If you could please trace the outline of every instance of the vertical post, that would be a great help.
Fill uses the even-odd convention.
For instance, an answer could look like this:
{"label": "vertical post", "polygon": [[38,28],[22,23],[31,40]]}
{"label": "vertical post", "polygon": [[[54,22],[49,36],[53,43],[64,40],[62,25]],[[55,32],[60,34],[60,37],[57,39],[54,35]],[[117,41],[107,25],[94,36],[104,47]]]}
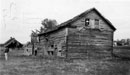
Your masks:
{"label": "vertical post", "polygon": [[32,42],[31,46],[32,44],[32,50],[31,55],[33,55],[34,46]]}

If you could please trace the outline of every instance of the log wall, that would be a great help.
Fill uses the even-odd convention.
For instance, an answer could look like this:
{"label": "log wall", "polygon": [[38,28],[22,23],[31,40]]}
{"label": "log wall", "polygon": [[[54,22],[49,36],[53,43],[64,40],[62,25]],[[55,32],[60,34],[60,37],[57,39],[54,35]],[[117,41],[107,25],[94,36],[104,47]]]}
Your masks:
{"label": "log wall", "polygon": [[[92,11],[86,15],[85,14],[82,18],[82,15],[79,19],[72,23],[72,26],[83,27],[85,26],[85,19],[88,18],[92,20],[99,19],[100,21],[99,29],[100,28],[102,30],[113,31],[109,25],[96,13],[94,12],[96,11]],[[92,27],[94,23],[91,23],[90,21],[90,25],[86,28],[92,28]]]}
{"label": "log wall", "polygon": [[[40,39],[41,52],[42,50],[43,52],[42,51],[43,55],[48,55],[47,52],[50,48],[51,44],[52,45],[56,46],[54,48],[56,47],[58,49],[55,51],[54,52],[55,55],[53,56],[61,56],[65,57],[66,55],[65,51],[66,49],[66,28],[60,30],[59,31],[53,32],[52,33],[47,35],[45,38],[45,36],[41,36]],[[46,37],[48,40],[48,41],[45,39]]]}
{"label": "log wall", "polygon": [[[68,57],[72,58],[75,57],[73,58],[77,57],[80,58],[82,57],[84,58],[95,57],[93,58],[100,57],[98,58],[103,57],[109,57],[111,56],[111,52],[113,49],[113,43],[112,45],[113,39],[113,32],[114,32],[112,28],[97,14],[93,11],[91,11],[91,12],[87,14],[87,15],[80,18],[71,24],[71,26],[76,26],[76,28],[69,28],[68,31],[68,49],[67,54],[68,52]],[[92,28],[92,23],[90,23],[90,25],[86,27],[85,26],[85,19],[88,18],[92,20],[99,19],[99,28],[97,29]]]}
{"label": "log wall", "polygon": [[[112,28],[99,16],[98,15],[95,11],[90,11],[92,12],[87,13],[87,15],[80,16],[80,18],[74,22],[72,23],[71,23],[70,27],[61,29],[50,33],[46,36],[42,35],[39,40],[40,40],[39,46],[41,46],[41,50],[43,54],[43,55],[47,55],[47,50],[48,50],[50,45],[52,44],[56,45],[58,50],[56,52],[55,50],[55,55],[58,56],[62,56],[69,58],[92,58],[90,57],[98,58],[96,57],[102,58],[107,57],[111,57],[111,53],[113,49],[113,32],[114,32]],[[85,24],[85,19],[88,18],[92,20],[93,22],[95,19],[99,19],[99,28],[93,28],[94,23],[90,23],[90,25],[86,27]],[[47,36],[48,40],[48,41],[45,39]],[[61,49],[61,55],[59,52]],[[72,25],[72,29],[71,27]]]}
{"label": "log wall", "polygon": [[81,58],[82,57],[86,58],[91,57],[103,57],[110,56],[111,54],[112,47],[112,43],[113,35],[112,37],[113,32],[104,31],[96,30],[87,29],[82,32],[81,30],[80,32],[76,29],[69,28],[68,43],[68,57],[77,57]]}

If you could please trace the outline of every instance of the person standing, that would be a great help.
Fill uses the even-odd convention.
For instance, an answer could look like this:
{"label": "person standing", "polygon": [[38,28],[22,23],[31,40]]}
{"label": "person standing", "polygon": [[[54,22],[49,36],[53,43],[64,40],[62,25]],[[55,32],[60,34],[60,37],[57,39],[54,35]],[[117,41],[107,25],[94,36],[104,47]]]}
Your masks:
{"label": "person standing", "polygon": [[5,47],[5,52],[4,50],[5,58],[6,62],[8,60],[8,56],[9,48],[7,47]]}

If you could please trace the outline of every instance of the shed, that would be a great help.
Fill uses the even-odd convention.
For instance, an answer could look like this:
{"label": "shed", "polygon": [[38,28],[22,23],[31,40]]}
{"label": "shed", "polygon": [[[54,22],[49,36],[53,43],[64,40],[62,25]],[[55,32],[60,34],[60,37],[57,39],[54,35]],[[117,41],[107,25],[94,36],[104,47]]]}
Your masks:
{"label": "shed", "polygon": [[14,38],[13,37],[9,37],[11,38],[5,42],[4,45],[5,46],[12,49],[18,48],[16,49],[21,48],[22,48],[23,44],[22,44]]}
{"label": "shed", "polygon": [[29,55],[27,56],[32,55],[33,51],[32,49],[33,47],[31,43],[29,41],[24,47],[24,55]]}

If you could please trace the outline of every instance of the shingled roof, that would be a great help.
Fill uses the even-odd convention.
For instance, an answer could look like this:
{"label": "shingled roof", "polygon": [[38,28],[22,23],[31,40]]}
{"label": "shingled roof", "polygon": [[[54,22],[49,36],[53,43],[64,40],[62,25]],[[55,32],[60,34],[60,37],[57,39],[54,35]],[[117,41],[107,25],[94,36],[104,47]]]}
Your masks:
{"label": "shingled roof", "polygon": [[65,27],[71,25],[71,23],[72,23],[77,20],[83,17],[87,14],[91,12],[91,11],[95,11],[108,25],[115,31],[116,29],[109,20],[104,17],[96,8],[92,8],[80,14],[65,22],[64,22],[52,29],[43,33],[38,34],[39,36],[45,34],[55,31],[63,27]]}

